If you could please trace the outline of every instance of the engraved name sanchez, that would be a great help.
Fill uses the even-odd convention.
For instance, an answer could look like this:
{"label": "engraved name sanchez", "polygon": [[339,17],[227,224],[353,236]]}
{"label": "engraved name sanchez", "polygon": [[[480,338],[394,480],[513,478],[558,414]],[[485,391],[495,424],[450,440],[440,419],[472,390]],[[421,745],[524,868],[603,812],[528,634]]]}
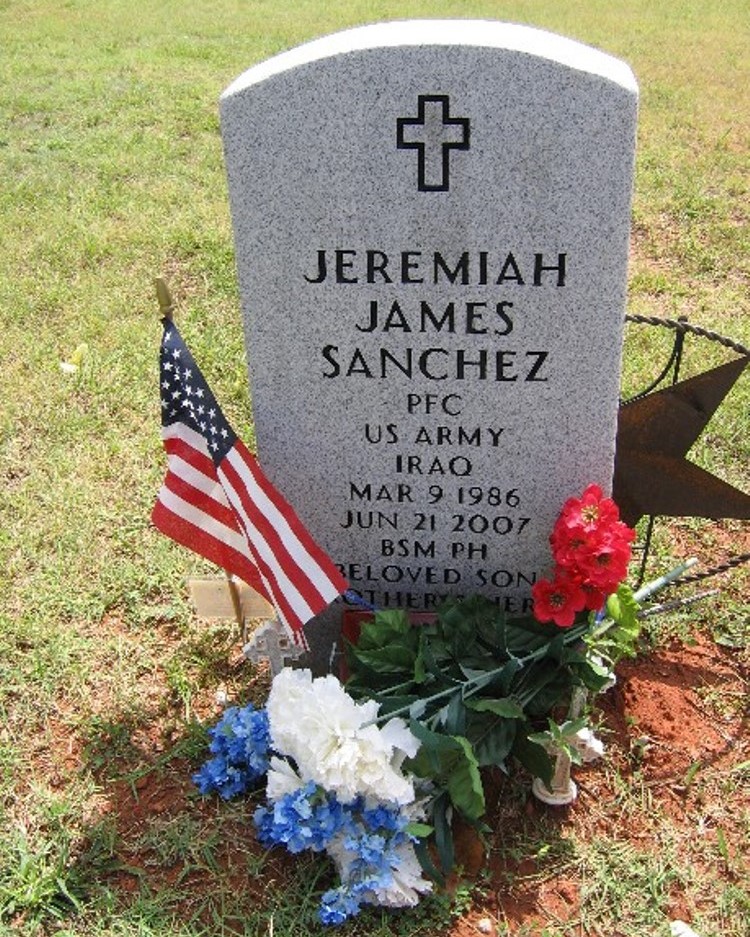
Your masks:
{"label": "engraved name sanchez", "polygon": [[[382,301],[371,298],[352,327],[360,345],[325,344],[321,349],[323,378],[410,379],[544,383],[549,379],[550,352],[542,349],[520,349],[495,345],[493,340],[510,336],[514,328],[514,302],[510,300],[465,299],[436,302],[432,299]],[[381,250],[318,250],[309,270],[302,275],[308,284],[363,285],[384,284],[465,287],[566,287],[567,253],[559,253],[550,257],[539,251],[525,258],[511,252],[467,251],[451,256],[438,251],[404,250],[391,255]],[[420,347],[399,343],[397,349],[363,344],[365,335],[411,334],[438,336],[458,335],[483,336],[490,347],[479,347],[473,342],[469,348],[441,347],[438,343]]]}

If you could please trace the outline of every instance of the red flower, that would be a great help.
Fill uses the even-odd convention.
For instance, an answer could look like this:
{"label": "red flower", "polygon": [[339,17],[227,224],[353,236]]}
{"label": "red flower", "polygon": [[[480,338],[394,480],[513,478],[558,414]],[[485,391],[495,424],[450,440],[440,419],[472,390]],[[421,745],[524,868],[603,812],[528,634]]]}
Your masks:
{"label": "red flower", "polygon": [[590,611],[598,611],[603,608],[609,594],[616,590],[616,586],[612,589],[602,590],[597,588],[589,582],[584,582],[581,587],[585,597],[585,608]]}
{"label": "red flower", "polygon": [[600,486],[588,485],[580,499],[572,498],[567,500],[549,537],[556,566],[553,581],[541,580],[532,589],[535,617],[540,621],[553,621],[561,627],[572,625],[576,613],[584,608],[592,611],[602,607],[608,595],[614,592],[626,577],[635,532],[619,520],[619,510],[612,499],[604,498]]}
{"label": "red flower", "polygon": [[554,580],[539,580],[532,587],[531,591],[534,602],[534,617],[541,622],[552,621],[560,627],[569,627],[573,624],[576,614],[586,606],[586,595],[578,582],[558,572]]}
{"label": "red flower", "polygon": [[604,498],[600,486],[591,484],[587,487],[580,499],[570,498],[564,505],[557,523],[569,528],[579,528],[585,533],[591,533],[606,525],[619,520],[619,510],[614,502],[608,498]]}
{"label": "red flower", "polygon": [[626,578],[631,552],[629,542],[619,538],[605,534],[592,544],[589,550],[581,557],[579,569],[584,581],[598,589],[609,594],[617,589],[618,584]]}
{"label": "red flower", "polygon": [[575,574],[580,562],[580,556],[585,554],[590,547],[590,537],[584,532],[582,528],[568,527],[564,525],[559,525],[553,531],[550,540],[554,560],[558,566]]}

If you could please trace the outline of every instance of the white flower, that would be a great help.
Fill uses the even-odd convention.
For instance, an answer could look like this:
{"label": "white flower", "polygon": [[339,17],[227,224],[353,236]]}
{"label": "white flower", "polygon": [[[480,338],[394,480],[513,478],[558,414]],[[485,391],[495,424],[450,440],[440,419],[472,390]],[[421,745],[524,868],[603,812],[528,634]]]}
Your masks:
{"label": "white flower", "polygon": [[588,763],[595,760],[603,755],[604,751],[604,744],[594,734],[589,728],[583,728],[577,732],[572,740],[572,743],[579,753],[584,763]]}
{"label": "white flower", "polygon": [[404,720],[398,717],[393,717],[381,727],[381,737],[394,751],[393,764],[395,768],[400,769],[402,763],[407,757],[412,758],[416,756],[420,744],[418,740],[413,734]]}
{"label": "white flower", "polygon": [[[363,903],[389,907],[414,907],[419,901],[419,895],[432,891],[432,883],[422,877],[422,870],[411,842],[405,841],[394,849],[396,861],[391,866],[392,881],[387,885],[376,885],[363,893]],[[345,835],[336,835],[326,847],[327,853],[334,862],[341,882],[346,884],[351,876],[353,864],[357,857],[355,853],[345,848]]]}
{"label": "white flower", "polygon": [[374,724],[379,708],[375,701],[355,702],[332,674],[313,680],[310,671],[285,668],[274,678],[267,706],[272,744],[276,751],[295,760],[302,782],[312,781],[333,792],[343,804],[350,802],[359,795],[400,804],[410,803],[414,798],[413,784],[399,772],[405,757],[416,755],[419,743],[402,720],[392,719],[381,729]]}
{"label": "white flower", "polygon": [[676,920],[671,922],[670,923],[670,931],[671,937],[700,937],[691,927],[681,920]]}
{"label": "white flower", "polygon": [[393,869],[393,881],[388,888],[379,887],[374,890],[375,900],[369,902],[386,907],[412,907],[418,904],[420,894],[430,892],[432,888],[432,882],[423,878],[421,868],[412,844],[408,842],[403,842],[397,847],[398,863]]}
{"label": "white flower", "polygon": [[304,785],[301,779],[288,762],[273,755],[270,760],[267,775],[266,793],[269,800],[275,801],[290,793],[294,793]]}

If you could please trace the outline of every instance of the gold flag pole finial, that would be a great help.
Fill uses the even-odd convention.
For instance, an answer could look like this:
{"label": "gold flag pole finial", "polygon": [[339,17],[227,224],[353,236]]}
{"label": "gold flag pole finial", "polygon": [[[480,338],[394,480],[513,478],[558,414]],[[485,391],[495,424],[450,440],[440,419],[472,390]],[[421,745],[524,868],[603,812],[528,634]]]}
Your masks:
{"label": "gold flag pole finial", "polygon": [[172,298],[169,290],[163,278],[155,278],[154,283],[156,290],[160,313],[161,318],[166,318],[171,322],[173,319],[173,314],[174,308]]}

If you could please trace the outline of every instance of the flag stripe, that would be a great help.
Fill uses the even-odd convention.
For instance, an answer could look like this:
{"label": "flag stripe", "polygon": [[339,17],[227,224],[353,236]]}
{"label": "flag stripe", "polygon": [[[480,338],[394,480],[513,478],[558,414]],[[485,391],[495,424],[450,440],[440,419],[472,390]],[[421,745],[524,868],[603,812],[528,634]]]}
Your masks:
{"label": "flag stripe", "polygon": [[232,515],[231,509],[225,493],[217,476],[210,478],[195,470],[192,465],[180,456],[168,455],[168,477],[172,477],[200,494],[206,501],[206,510],[213,512],[229,526],[239,531],[236,519]]}
{"label": "flag stripe", "polygon": [[[205,439],[184,424],[180,423],[164,429],[165,444],[168,454],[168,471],[165,483],[171,479],[173,491],[195,504],[200,503],[201,508],[241,536],[236,518],[232,514],[230,506],[217,475],[213,460],[208,456]],[[183,487],[179,489],[177,479],[183,479],[196,492],[188,491]],[[215,501],[215,505],[200,496],[199,492]]]}
{"label": "flag stripe", "polygon": [[321,598],[325,606],[347,586],[329,559],[326,563],[331,572],[326,572],[315,554],[320,552],[289,505],[263,474],[257,462],[241,441],[237,440],[227,459],[242,480],[246,506],[251,510],[255,524],[267,535],[274,548],[279,550],[279,563],[290,561],[296,566],[305,582],[310,584],[314,591],[309,593],[309,601],[316,605]]}
{"label": "flag stripe", "polygon": [[164,442],[168,455],[168,471],[158,498],[163,508],[152,515],[155,525],[164,533],[181,543],[194,549],[196,540],[200,539],[203,555],[237,576],[268,598],[249,549],[217,476],[213,461],[208,457],[204,438],[184,424],[177,423],[163,429]]}
{"label": "flag stripe", "polygon": [[[151,518],[156,528],[176,542],[198,553],[217,565],[240,578],[253,588],[263,593],[263,588],[253,564],[249,563],[246,557],[234,550],[222,540],[214,537],[204,529],[202,517],[195,518],[199,523],[193,523],[185,517],[174,512],[164,504],[160,497],[154,505]],[[199,550],[195,544],[200,544]]]}
{"label": "flag stripe", "polygon": [[284,620],[293,630],[315,615],[316,611],[301,593],[298,588],[299,583],[292,581],[276,555],[266,535],[269,531],[261,532],[246,511],[247,498],[242,491],[242,481],[226,458],[219,471],[224,477],[225,487],[233,507],[244,527],[262,577],[266,583],[271,600],[283,614]]}
{"label": "flag stripe", "polygon": [[177,423],[163,428],[162,433],[165,449],[168,454],[174,454],[182,457],[198,471],[207,476],[216,479],[216,471],[214,463],[209,454],[205,438],[183,423]]}
{"label": "flag stripe", "polygon": [[220,540],[232,549],[236,549],[235,542],[239,534],[235,529],[229,529],[223,524],[219,522],[212,516],[173,492],[167,486],[163,486],[159,494],[159,501],[171,512],[204,531],[216,540]]}
{"label": "flag stripe", "polygon": [[[255,514],[257,525],[246,519],[246,535],[241,535],[247,549],[247,557],[252,564],[252,579],[245,563],[244,573],[236,573],[274,604],[287,631],[295,642],[307,646],[301,625],[333,600],[322,601],[316,591],[308,590],[309,595],[303,595],[287,574],[274,553],[274,549],[284,552],[272,526],[273,521],[254,511],[251,498],[243,501],[244,481],[238,477],[234,491],[241,503]],[[165,428],[165,446],[168,446],[170,471],[165,482],[168,489],[177,489],[174,493],[184,497],[171,499],[171,509],[199,528],[210,530],[220,539],[238,546],[232,530],[219,530],[215,519],[221,504],[203,504],[208,508],[201,519],[190,507],[195,507],[200,491],[223,501],[233,516],[235,531],[239,531],[236,514],[237,508],[227,500],[227,484],[220,476],[222,469],[213,478],[207,478],[204,472],[217,473],[213,460],[192,448],[206,449],[205,438],[182,423]],[[199,491],[187,492],[179,487],[178,470],[200,486]],[[277,542],[274,547],[265,547],[269,539]],[[272,513],[273,506],[268,498],[266,506]],[[255,463],[254,457],[245,449],[248,459]],[[307,584],[303,574],[300,582]],[[334,591],[332,598],[340,594]]]}
{"label": "flag stripe", "polygon": [[[239,528],[235,517],[227,501],[219,503],[200,489],[186,482],[177,474],[170,471],[164,480],[165,496],[162,500],[171,510],[181,514],[195,524],[198,516],[206,518],[206,523],[210,525],[212,534],[225,542],[252,562],[252,558],[247,543]],[[168,502],[167,497],[170,493],[176,497]]]}
{"label": "flag stripe", "polygon": [[254,556],[254,561],[263,584],[263,592],[276,609],[279,619],[294,642],[308,650],[308,645],[301,624],[313,617],[313,612],[300,599],[295,587],[283,571],[279,572],[273,568],[273,555],[259,533],[244,515],[244,507],[227,480],[228,490],[233,506],[245,528],[245,532]]}
{"label": "flag stripe", "polygon": [[[277,563],[290,571],[310,606],[316,613],[340,593],[332,584],[332,580],[315,560],[309,547],[310,539],[293,514],[289,517],[291,508],[273,488],[275,498],[272,502],[265,493],[254,490],[253,484],[260,472],[258,465],[239,441],[228,457],[229,463],[235,468],[243,484],[242,489],[245,506],[253,511],[253,521],[267,537],[272,546]],[[293,522],[301,531],[301,537],[293,528]],[[328,562],[337,577],[339,572]]]}
{"label": "flag stripe", "polygon": [[[327,604],[348,588],[348,584],[325,553],[311,537],[292,508],[263,472],[258,462],[239,438],[232,451],[237,454],[236,465],[261,513],[265,515],[283,543],[289,556],[312,584]],[[253,489],[249,479],[258,487]],[[247,470],[249,477],[243,473]]]}

